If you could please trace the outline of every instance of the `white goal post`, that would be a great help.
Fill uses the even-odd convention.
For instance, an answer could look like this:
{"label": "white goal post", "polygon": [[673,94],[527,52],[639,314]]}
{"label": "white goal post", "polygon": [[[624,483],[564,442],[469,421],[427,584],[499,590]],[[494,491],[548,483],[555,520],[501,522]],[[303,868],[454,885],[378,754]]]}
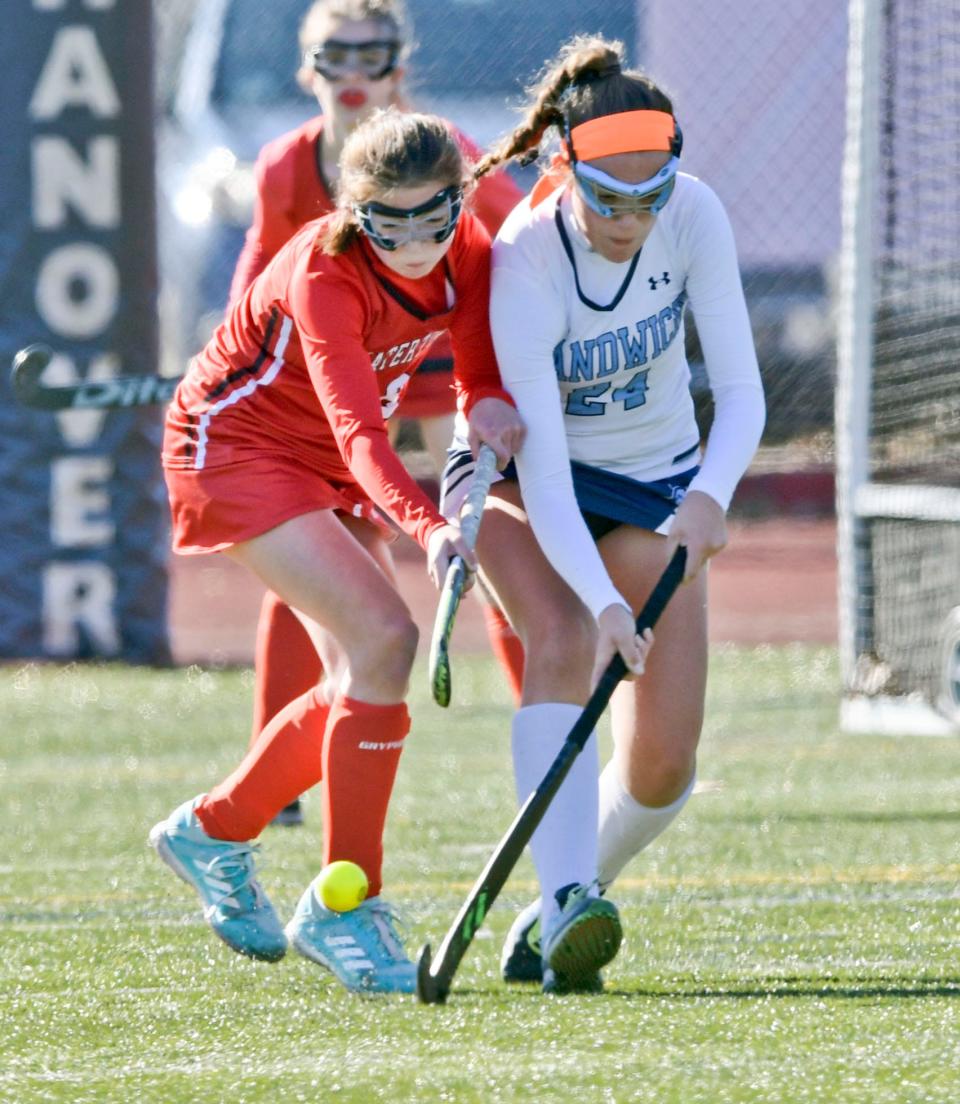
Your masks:
{"label": "white goal post", "polygon": [[846,147],[843,166],[842,244],[839,280],[836,416],[840,657],[843,682],[842,729],[890,734],[960,732],[960,130],[960,39],[955,6],[945,0],[850,0]]}

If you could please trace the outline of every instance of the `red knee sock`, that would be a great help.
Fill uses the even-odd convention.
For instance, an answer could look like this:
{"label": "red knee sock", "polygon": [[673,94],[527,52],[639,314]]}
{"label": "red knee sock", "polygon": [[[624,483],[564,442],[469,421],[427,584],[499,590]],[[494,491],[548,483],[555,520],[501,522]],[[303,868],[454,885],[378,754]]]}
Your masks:
{"label": "red knee sock", "polygon": [[266,726],[235,771],[210,791],[195,811],[204,830],[213,838],[243,841],[256,838],[278,811],[321,780],[322,772],[323,737],[330,708],[319,701],[315,687],[284,707]]}
{"label": "red knee sock", "polygon": [[522,643],[503,613],[498,607],[483,603],[483,614],[491,649],[507,676],[509,685],[517,705],[521,702],[524,665],[524,653]]}
{"label": "red knee sock", "polygon": [[250,745],[252,747],[266,724],[289,703],[318,684],[322,675],[322,666],[309,635],[293,611],[273,592],[267,591],[263,598],[257,629],[255,656],[254,712]]}
{"label": "red knee sock", "polygon": [[339,696],[333,703],[324,740],[323,757],[324,864],[343,859],[357,863],[367,874],[370,897],[379,894],[382,882],[383,830],[403,742],[410,726],[406,704],[374,705]]}

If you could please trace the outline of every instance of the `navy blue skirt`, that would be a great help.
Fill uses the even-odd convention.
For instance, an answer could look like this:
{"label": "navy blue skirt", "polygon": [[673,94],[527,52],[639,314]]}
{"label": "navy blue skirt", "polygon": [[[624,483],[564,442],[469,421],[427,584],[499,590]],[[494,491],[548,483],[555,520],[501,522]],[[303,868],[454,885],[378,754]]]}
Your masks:
{"label": "navy blue skirt", "polygon": [[699,470],[699,465],[665,479],[645,482],[573,461],[571,467],[576,498],[584,519],[596,541],[623,523],[656,532],[664,531]]}
{"label": "navy blue skirt", "polygon": [[[582,515],[595,541],[624,523],[655,532],[664,532],[693,479],[699,471],[699,464],[665,479],[646,482],[600,469],[577,461],[571,461],[571,469],[576,499]],[[455,516],[471,481],[474,462],[468,448],[452,448],[449,453],[442,480],[441,511],[447,516]],[[496,480],[516,481],[518,476],[512,461]]]}

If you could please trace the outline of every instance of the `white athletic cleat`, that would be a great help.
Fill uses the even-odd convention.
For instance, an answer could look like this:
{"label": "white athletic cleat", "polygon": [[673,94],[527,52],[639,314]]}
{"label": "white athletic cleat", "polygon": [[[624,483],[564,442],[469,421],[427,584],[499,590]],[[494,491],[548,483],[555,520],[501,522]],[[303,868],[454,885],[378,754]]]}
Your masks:
{"label": "white athletic cleat", "polygon": [[542,937],[543,975],[543,991],[548,993],[601,992],[603,987],[599,970],[614,958],[622,942],[622,928],[617,908],[610,900],[590,894],[591,886],[572,884],[557,891],[556,898],[561,910]]}

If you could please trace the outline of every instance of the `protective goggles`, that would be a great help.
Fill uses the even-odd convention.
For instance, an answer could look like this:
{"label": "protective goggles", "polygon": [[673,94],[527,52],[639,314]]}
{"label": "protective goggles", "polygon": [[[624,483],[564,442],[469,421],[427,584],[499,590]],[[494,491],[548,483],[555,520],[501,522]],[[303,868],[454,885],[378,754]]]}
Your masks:
{"label": "protective goggles", "polygon": [[577,162],[573,165],[574,176],[581,195],[588,206],[595,212],[605,218],[614,218],[622,215],[657,214],[668,201],[674,188],[680,158],[672,157],[666,165],[648,180],[632,184],[620,180],[588,164]]}
{"label": "protective goggles", "polygon": [[391,39],[371,40],[356,43],[330,39],[306,49],[304,56],[305,64],[327,80],[335,81],[354,73],[362,73],[365,78],[374,81],[382,79],[396,68],[400,51],[400,42]]}
{"label": "protective goggles", "polygon": [[413,208],[398,208],[376,202],[354,205],[353,212],[366,236],[379,247],[390,252],[407,243],[425,241],[439,243],[446,241],[453,233],[462,210],[463,192],[459,185],[452,185],[437,193],[425,202]]}
{"label": "protective goggles", "polygon": [[[592,119],[571,128],[568,120],[565,124],[563,155],[570,162],[580,193],[589,207],[603,217],[610,218],[625,214],[656,214],[663,208],[673,191],[682,145],[682,133],[673,116],[666,112],[644,109],[623,112]],[[665,166],[647,180],[635,183],[625,182],[587,163],[599,158],[629,152],[669,152],[672,156]]]}

